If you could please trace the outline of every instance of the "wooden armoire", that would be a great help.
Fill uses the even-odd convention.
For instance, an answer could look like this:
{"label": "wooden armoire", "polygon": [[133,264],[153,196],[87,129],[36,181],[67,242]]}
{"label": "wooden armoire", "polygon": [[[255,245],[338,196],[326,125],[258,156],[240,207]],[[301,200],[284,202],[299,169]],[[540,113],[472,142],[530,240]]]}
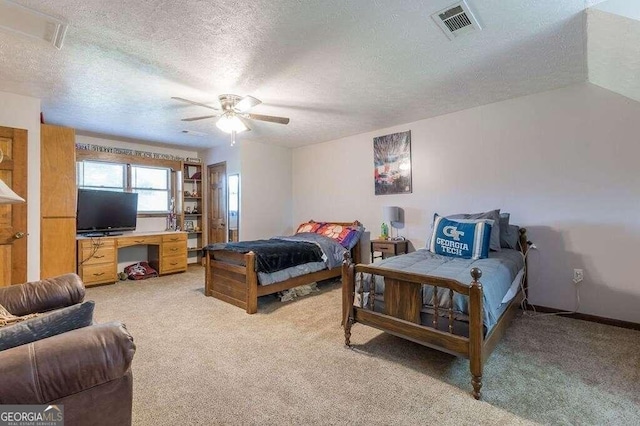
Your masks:
{"label": "wooden armoire", "polygon": [[40,182],[41,204],[40,208],[41,214],[40,274],[42,279],[76,271],[76,166],[75,133],[74,129],[42,124],[41,129],[41,177]]}

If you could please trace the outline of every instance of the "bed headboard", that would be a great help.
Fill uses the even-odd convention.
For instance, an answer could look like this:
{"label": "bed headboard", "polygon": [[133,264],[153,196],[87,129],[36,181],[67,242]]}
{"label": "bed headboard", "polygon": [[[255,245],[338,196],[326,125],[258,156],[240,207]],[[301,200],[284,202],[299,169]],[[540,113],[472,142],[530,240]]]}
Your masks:
{"label": "bed headboard", "polygon": [[[331,221],[318,221],[310,220],[299,225],[296,229],[297,230],[298,228],[306,223],[327,223],[339,225],[344,226],[364,226],[357,220],[349,222]],[[361,256],[361,246],[362,236],[356,244],[350,251],[350,255],[352,260],[356,263],[360,263],[362,261]]]}

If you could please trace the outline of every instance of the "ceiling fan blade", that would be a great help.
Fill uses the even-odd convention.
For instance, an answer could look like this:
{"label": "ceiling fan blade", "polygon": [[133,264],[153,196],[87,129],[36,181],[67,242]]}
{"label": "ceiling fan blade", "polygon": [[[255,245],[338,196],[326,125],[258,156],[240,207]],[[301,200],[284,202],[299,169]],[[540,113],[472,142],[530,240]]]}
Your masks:
{"label": "ceiling fan blade", "polygon": [[202,103],[189,100],[184,98],[178,97],[171,97],[171,99],[177,100],[183,102],[198,106],[200,106],[211,109],[215,110],[219,110],[219,108],[215,107]]}
{"label": "ceiling fan blade", "polygon": [[180,121],[194,121],[211,118],[217,117],[217,115],[206,115],[208,116],[203,116],[188,118],[183,119]]}
{"label": "ceiling fan blade", "polygon": [[244,117],[238,116],[238,117],[242,122],[245,125],[246,129],[245,131],[250,131],[252,130],[251,127],[248,122]]}
{"label": "ceiling fan blade", "polygon": [[234,109],[239,112],[243,112],[253,107],[262,103],[263,102],[254,97],[247,95],[235,104]]}
{"label": "ceiling fan blade", "polygon": [[245,117],[251,119],[256,120],[276,123],[283,124],[288,124],[290,120],[289,118],[282,117],[272,116],[257,114],[246,114]]}

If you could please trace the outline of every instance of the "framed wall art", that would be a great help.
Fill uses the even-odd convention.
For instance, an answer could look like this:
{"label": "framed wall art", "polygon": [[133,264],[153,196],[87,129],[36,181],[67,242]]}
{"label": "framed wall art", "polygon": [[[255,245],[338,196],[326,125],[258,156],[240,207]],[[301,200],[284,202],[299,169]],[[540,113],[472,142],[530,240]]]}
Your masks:
{"label": "framed wall art", "polygon": [[411,154],[411,131],[407,131],[378,137],[375,137],[373,141],[374,149],[374,175],[375,195],[412,193]]}

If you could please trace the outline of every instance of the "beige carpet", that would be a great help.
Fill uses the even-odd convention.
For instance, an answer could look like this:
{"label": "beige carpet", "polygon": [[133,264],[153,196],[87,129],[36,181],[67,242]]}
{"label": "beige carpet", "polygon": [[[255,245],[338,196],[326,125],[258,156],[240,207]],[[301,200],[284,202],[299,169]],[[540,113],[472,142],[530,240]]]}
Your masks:
{"label": "beige carpet", "polygon": [[547,424],[640,425],[640,332],[558,317],[518,317],[484,368],[483,401],[475,401],[470,394],[468,362],[380,332],[360,324],[353,327],[354,350],[345,348],[340,323],[340,283],[320,285],[322,291],[284,304],[273,297],[261,298],[258,315],[246,315],[243,310],[203,295],[204,273],[201,267],[193,267],[186,273],[138,282],[129,281],[87,290],[87,299],[96,300],[96,321],[123,320],[134,337],[138,349],[133,361],[134,385],[134,425],[289,424],[522,424],[537,422]]}

